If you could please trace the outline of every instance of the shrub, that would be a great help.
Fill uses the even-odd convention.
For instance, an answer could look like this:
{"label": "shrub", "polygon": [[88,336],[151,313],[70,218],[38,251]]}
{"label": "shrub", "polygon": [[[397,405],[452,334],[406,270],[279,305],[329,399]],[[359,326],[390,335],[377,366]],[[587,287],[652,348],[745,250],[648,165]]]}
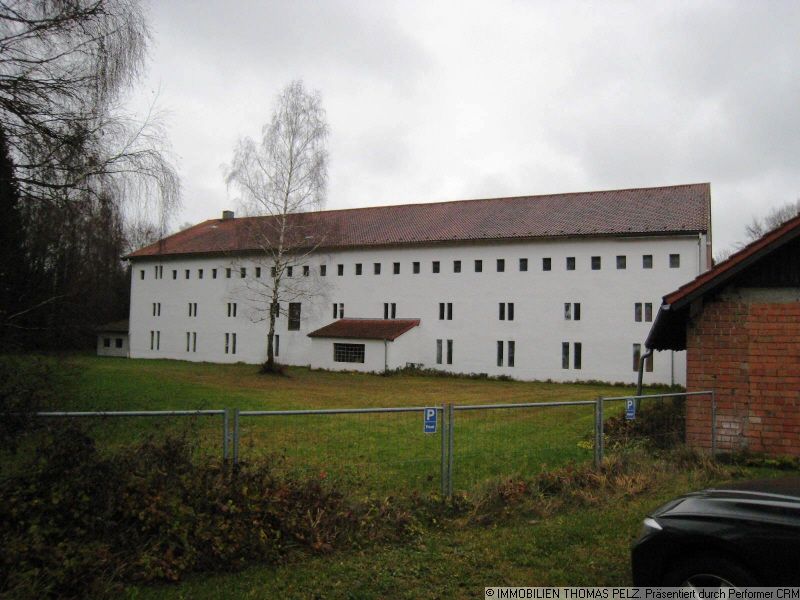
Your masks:
{"label": "shrub", "polygon": [[614,416],[607,419],[604,424],[604,432],[607,448],[618,448],[637,442],[644,442],[652,448],[662,450],[683,445],[685,441],[685,397],[675,397],[670,399],[648,400],[642,404],[637,412],[636,419],[626,420],[624,415]]}
{"label": "shrub", "polygon": [[238,569],[251,562],[276,563],[291,549],[325,553],[338,547],[407,539],[416,527],[410,513],[388,500],[353,501],[331,487],[322,476],[298,478],[278,474],[271,461],[245,464],[235,468],[213,460],[195,461],[188,441],[173,436],[161,442],[147,441],[138,447],[112,456],[99,455],[91,438],[75,428],[47,432],[46,439],[21,472],[0,482],[0,592],[15,596],[96,597],[111,594],[122,582],[174,581],[191,571],[221,571]]}

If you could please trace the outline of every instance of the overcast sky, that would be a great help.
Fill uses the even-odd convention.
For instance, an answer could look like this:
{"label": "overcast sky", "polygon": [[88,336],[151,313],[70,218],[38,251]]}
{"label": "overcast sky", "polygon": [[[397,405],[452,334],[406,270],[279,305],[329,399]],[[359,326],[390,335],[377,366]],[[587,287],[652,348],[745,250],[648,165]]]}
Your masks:
{"label": "overcast sky", "polygon": [[800,198],[800,1],[703,2],[647,2],[401,1],[185,1],[152,1],[149,18],[154,37],[149,70],[139,91],[138,104],[158,95],[158,106],[164,110],[183,183],[183,207],[174,224],[218,217],[223,209],[237,206],[224,184],[221,165],[230,162],[235,142],[242,136],[257,137],[281,88],[295,78],[321,92],[331,131],[328,209],[389,204],[711,182],[715,251],[744,238],[744,226],[752,216]]}

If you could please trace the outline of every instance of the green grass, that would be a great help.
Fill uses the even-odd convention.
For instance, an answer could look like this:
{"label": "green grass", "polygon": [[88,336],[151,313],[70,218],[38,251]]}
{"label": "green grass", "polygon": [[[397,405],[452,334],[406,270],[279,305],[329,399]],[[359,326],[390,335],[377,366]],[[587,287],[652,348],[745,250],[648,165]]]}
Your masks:
{"label": "green grass", "polygon": [[[234,574],[197,574],[176,585],[128,588],[127,597],[148,599],[205,598],[481,598],[485,585],[537,586],[630,585],[629,546],[647,512],[676,494],[708,484],[708,474],[699,470],[650,469],[645,465],[642,471],[649,473],[647,486],[613,489],[583,505],[567,505],[543,519],[524,512],[481,526],[461,517],[422,526],[414,542],[403,545],[382,545],[319,555],[296,553],[279,566],[256,566]],[[254,366],[110,359],[76,355],[62,360],[70,372],[72,394],[53,410],[154,410],[213,408],[272,409],[457,405],[594,399],[599,396],[631,394],[633,388],[621,386],[509,382],[401,375],[389,377],[290,369],[288,378],[259,376]],[[272,452],[286,455],[288,465],[324,470],[359,491],[407,496],[413,491],[435,492],[439,483],[440,437],[422,434],[421,414],[406,415],[252,418],[242,421],[242,457],[247,458]],[[456,490],[468,490],[475,498],[485,483],[516,474],[529,477],[548,467],[590,460],[590,452],[577,444],[592,432],[592,407],[457,412],[456,416],[455,473]],[[201,419],[177,420],[106,420],[93,424],[99,443],[112,450],[145,436],[187,427],[190,435],[199,437],[204,452],[219,454],[220,422]],[[777,472],[763,468],[758,475],[772,475]]]}
{"label": "green grass", "polygon": [[[369,407],[427,406],[592,400],[599,396],[632,393],[631,387],[605,385],[502,381],[400,374],[386,377],[353,373],[339,373],[290,368],[288,377],[266,377],[258,374],[255,365],[224,365],[156,360],[129,360],[76,355],[64,360],[77,392],[53,410],[149,410],[238,408],[242,410],[280,410]],[[267,455],[281,456],[287,468],[321,471],[357,490],[384,493],[414,489],[425,493],[439,490],[441,478],[441,434],[423,434],[421,412],[387,414],[242,417],[240,455],[244,459]],[[496,475],[528,474],[569,461],[591,461],[592,451],[578,444],[592,436],[593,406],[480,411],[455,411],[454,489],[467,490]],[[181,429],[198,441],[201,452],[218,455],[221,451],[221,417],[140,418],[89,420],[101,447],[112,449],[146,436]]]}

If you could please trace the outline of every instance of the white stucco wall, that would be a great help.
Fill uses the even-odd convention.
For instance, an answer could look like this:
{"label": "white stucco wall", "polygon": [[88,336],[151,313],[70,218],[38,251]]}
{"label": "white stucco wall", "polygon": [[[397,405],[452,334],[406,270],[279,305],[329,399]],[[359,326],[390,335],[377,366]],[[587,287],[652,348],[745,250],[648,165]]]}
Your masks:
{"label": "white stucco wall", "polygon": [[[652,303],[654,318],[663,296],[706,270],[704,235],[627,238],[590,238],[521,242],[354,249],[309,257],[311,277],[305,278],[297,267],[291,282],[317,290],[314,300],[302,299],[301,331],[288,331],[286,315],[279,318],[276,331],[280,337],[280,363],[332,368],[332,343],[312,341],[306,334],[333,321],[332,303],[343,303],[346,317],[383,318],[383,303],[397,303],[397,318],[421,318],[421,325],[389,344],[390,368],[412,362],[456,372],[502,374],[521,379],[636,381],[632,357],[633,343],[643,344],[652,323],[634,321],[634,303]],[[254,258],[208,257],[134,260],[130,314],[131,356],[219,362],[262,362],[266,356],[265,304],[254,291],[269,281],[269,267],[263,264],[261,280],[254,280]],[[645,382],[685,383],[685,354],[658,353],[653,372],[645,374]],[[574,342],[582,343],[582,368],[561,369],[561,342],[570,342],[570,360]],[[496,366],[496,341],[515,341],[515,367]],[[453,365],[436,365],[436,339],[453,340]],[[581,321],[564,320],[565,302],[581,303]],[[514,302],[515,321],[498,320],[498,303]],[[224,333],[237,333],[237,354],[224,354]],[[439,302],[453,303],[453,320],[439,320]],[[186,332],[197,333],[197,350],[186,352]],[[150,349],[150,331],[160,331],[160,350]],[[669,254],[680,254],[680,268],[669,268]],[[627,269],[616,269],[616,255],[627,256]],[[228,302],[237,302],[237,317],[227,317]],[[644,254],[653,255],[653,269],[642,268]],[[601,256],[601,270],[591,270],[591,256]],[[542,271],[542,258],[551,258],[552,271]],[[575,257],[575,271],[566,270],[566,257]],[[528,272],[519,271],[519,258],[528,258]],[[152,316],[153,302],[161,302],[161,316]],[[505,272],[496,272],[497,258],[505,259]],[[163,279],[154,278],[155,266],[163,265]],[[483,272],[475,273],[474,260],[483,260]],[[440,261],[440,274],[431,273],[433,260]],[[453,273],[453,260],[461,260],[461,273]],[[197,316],[189,316],[189,303],[197,303]],[[373,263],[381,262],[381,274],[373,275]],[[319,265],[327,264],[327,276],[319,277]],[[402,272],[393,275],[393,262],[400,262]],[[411,272],[414,261],[420,262],[420,274]],[[362,275],[355,276],[355,263],[362,263]],[[381,347],[379,369],[383,368],[383,342],[377,342]],[[244,265],[248,277],[241,279],[238,269]],[[338,264],[344,265],[344,276],[337,276]],[[233,268],[230,280],[225,275],[226,267]],[[210,275],[213,268],[219,269],[216,280]],[[203,279],[198,279],[198,269],[203,269]]]}

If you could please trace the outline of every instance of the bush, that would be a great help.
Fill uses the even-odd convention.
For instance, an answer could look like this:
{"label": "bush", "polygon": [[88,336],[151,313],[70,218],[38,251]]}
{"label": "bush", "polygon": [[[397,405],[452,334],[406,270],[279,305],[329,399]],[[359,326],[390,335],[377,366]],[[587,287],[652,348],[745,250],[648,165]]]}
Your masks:
{"label": "bush", "polygon": [[632,443],[643,442],[649,447],[660,450],[682,446],[685,442],[685,397],[676,397],[668,399],[650,400],[642,403],[637,413],[636,419],[626,420],[624,415],[614,416],[607,419],[604,425],[604,434],[606,438],[606,446],[610,448],[620,448]]}
{"label": "bush", "polygon": [[123,582],[176,581],[189,571],[221,571],[238,569],[251,562],[277,563],[291,548],[324,553],[337,547],[406,539],[416,530],[410,514],[388,501],[352,501],[331,487],[322,476],[299,478],[279,475],[270,462],[248,463],[235,468],[216,461],[195,461],[188,441],[173,437],[157,443],[152,441],[114,456],[101,456],[90,437],[75,429],[47,432],[46,439],[20,474],[0,481],[0,592],[15,596],[94,597],[112,594]]}

